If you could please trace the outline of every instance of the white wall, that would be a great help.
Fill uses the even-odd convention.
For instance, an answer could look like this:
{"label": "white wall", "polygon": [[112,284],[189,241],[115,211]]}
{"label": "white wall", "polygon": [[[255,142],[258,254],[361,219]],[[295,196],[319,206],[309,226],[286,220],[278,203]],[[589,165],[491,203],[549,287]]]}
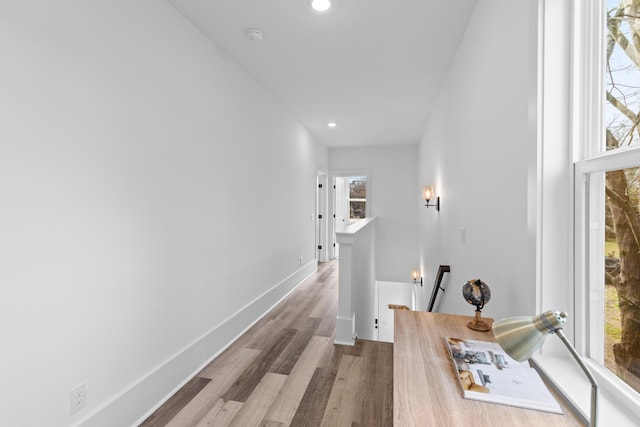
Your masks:
{"label": "white wall", "polygon": [[[480,278],[492,288],[492,299],[483,312],[485,316],[499,318],[513,314],[534,313],[536,293],[535,272],[535,227],[531,228],[531,210],[535,211],[535,197],[530,200],[529,178],[535,167],[535,139],[530,133],[528,104],[536,61],[531,61],[529,25],[530,17],[529,2],[514,2],[507,0],[484,0],[477,4],[436,106],[432,112],[420,145],[419,184],[433,184],[441,198],[441,211],[420,207],[420,254],[426,282],[424,297],[428,297],[439,264],[449,264],[451,268],[447,292],[439,295],[439,312],[473,315],[474,308],[465,302],[461,294],[462,285],[469,279]],[[464,244],[460,234],[463,228],[465,235]]]}
{"label": "white wall", "polygon": [[417,146],[397,146],[362,148],[330,148],[329,153],[329,163],[332,170],[369,170],[371,174],[368,186],[368,201],[371,205],[370,215],[376,218],[376,280],[406,282],[411,281],[411,270],[417,268],[418,258],[418,228],[417,213],[415,208],[416,200],[420,200],[420,189],[416,183],[418,167],[417,156],[418,150]]}
{"label": "white wall", "polygon": [[[3,425],[67,426],[89,416],[88,425],[130,425],[196,369],[314,267],[314,224],[316,170],[327,170],[328,151],[317,145],[307,131],[164,1],[95,0],[90,2],[33,0],[28,2],[4,2],[0,8],[0,51],[4,53],[0,70],[0,261],[1,395],[0,417]],[[69,389],[85,380],[88,384],[88,407],[73,417],[69,415]]]}

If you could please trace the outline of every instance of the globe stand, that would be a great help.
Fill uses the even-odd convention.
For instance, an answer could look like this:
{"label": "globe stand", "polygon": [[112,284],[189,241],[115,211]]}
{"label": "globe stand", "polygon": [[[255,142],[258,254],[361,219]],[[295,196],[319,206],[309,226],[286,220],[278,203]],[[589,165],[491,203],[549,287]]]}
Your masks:
{"label": "globe stand", "polygon": [[481,317],[481,310],[477,309],[475,312],[475,317],[467,322],[467,327],[474,330],[479,331],[485,332],[491,329],[490,325],[484,320]]}
{"label": "globe stand", "polygon": [[491,298],[491,292],[489,287],[486,283],[479,279],[473,279],[468,281],[463,285],[462,292],[465,299],[468,303],[476,307],[475,313],[475,317],[467,322],[467,327],[473,330],[485,332],[490,330],[491,328],[490,324],[481,318],[481,311]]}

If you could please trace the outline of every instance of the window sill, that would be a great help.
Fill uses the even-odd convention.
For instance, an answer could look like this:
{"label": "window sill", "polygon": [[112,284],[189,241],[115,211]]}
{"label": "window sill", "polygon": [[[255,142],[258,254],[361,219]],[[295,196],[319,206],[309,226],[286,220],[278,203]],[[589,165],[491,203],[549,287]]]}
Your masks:
{"label": "window sill", "polygon": [[[591,386],[589,381],[578,365],[568,353],[566,357],[555,354],[538,354],[533,359],[540,372],[576,410],[586,421],[589,417],[590,409]],[[631,427],[638,426],[637,420],[640,416],[640,405],[630,396],[626,396],[622,390],[616,390],[600,379],[597,373],[593,372],[598,380],[599,387],[598,400],[598,419],[599,425],[608,425],[619,427]]]}

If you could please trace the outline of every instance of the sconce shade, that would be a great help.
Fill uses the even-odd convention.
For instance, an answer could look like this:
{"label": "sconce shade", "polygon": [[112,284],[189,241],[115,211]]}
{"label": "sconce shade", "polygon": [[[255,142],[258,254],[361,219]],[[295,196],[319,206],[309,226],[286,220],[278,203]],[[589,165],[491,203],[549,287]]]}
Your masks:
{"label": "sconce shade", "polygon": [[[428,207],[434,207],[438,212],[440,209],[440,197],[435,195],[434,187],[432,186],[425,186],[423,187],[422,196],[426,203],[425,206]],[[435,198],[436,200],[435,204],[430,204],[429,201]]]}
{"label": "sconce shade", "polygon": [[435,195],[434,188],[433,186],[424,186],[423,191],[423,199],[427,201],[428,201],[434,198]]}
{"label": "sconce shade", "polygon": [[503,319],[494,323],[492,328],[495,339],[504,350],[514,359],[518,361],[523,361],[529,359],[543,344],[548,335],[562,329],[566,322],[566,314],[550,310],[533,317],[512,317]]}
{"label": "sconce shade", "polygon": [[413,269],[411,273],[411,278],[412,276],[413,281],[415,281],[420,277],[417,269]]}

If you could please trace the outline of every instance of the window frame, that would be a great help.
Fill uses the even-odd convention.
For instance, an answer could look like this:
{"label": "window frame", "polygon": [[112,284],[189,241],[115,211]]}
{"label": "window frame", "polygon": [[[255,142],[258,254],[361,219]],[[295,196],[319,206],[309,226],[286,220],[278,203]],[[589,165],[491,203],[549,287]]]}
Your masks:
{"label": "window frame", "polygon": [[366,178],[366,206],[365,204],[366,218],[371,217],[372,184],[372,171],[369,169],[329,169],[329,176],[330,190],[329,201],[330,211],[333,217],[329,224],[330,241],[329,248],[329,259],[335,259],[339,250],[335,232],[337,228],[336,219],[336,213],[335,182],[336,178],[346,178],[354,176],[358,176]]}
{"label": "window frame", "polygon": [[[365,183],[365,198],[351,197],[351,193],[349,190],[348,204],[349,202],[349,211],[350,223],[353,223],[368,217],[368,194],[369,189],[368,182],[368,177],[364,175],[360,176],[348,176],[348,181],[350,186],[351,180],[360,179],[364,179]],[[358,202],[364,203],[365,216],[361,218],[351,216],[352,210],[352,204],[353,202],[360,203]]]}
{"label": "window frame", "polygon": [[603,389],[628,406],[635,408],[640,407],[640,395],[603,365],[604,338],[604,294],[602,285],[604,266],[604,237],[601,226],[604,226],[604,181],[592,183],[593,175],[613,170],[624,169],[640,166],[640,147],[636,147],[612,152],[575,163],[575,274],[576,342],[578,349],[586,356],[586,361]]}
{"label": "window frame", "polygon": [[636,411],[640,408],[640,395],[604,366],[604,288],[603,284],[604,258],[604,208],[604,172],[640,166],[640,147],[630,147],[606,152],[604,141],[605,134],[604,111],[605,96],[604,51],[606,24],[606,0],[574,0],[573,65],[575,78],[572,90],[571,104],[573,111],[572,127],[574,182],[574,283],[575,345],[586,361],[603,390],[625,406]]}

